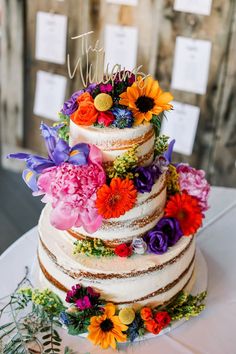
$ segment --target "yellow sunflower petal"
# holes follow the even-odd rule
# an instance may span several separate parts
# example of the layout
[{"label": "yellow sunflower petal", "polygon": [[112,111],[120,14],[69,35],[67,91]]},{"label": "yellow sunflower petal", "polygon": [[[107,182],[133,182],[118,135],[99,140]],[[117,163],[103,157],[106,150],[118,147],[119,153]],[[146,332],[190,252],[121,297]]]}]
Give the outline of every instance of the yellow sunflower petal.
[{"label": "yellow sunflower petal", "polygon": [[158,81],[153,81],[153,84],[151,90],[148,95],[150,97],[155,99],[158,95],[160,90]]},{"label": "yellow sunflower petal", "polygon": [[152,77],[150,76],[151,77],[147,77],[144,82],[144,86],[143,93],[145,96],[150,96],[150,92],[151,93],[154,81]]},{"label": "yellow sunflower petal", "polygon": [[150,111],[147,112],[143,115],[145,115],[145,119],[146,121],[150,121],[152,118],[152,112]]},{"label": "yellow sunflower petal", "polygon": [[112,318],[112,322],[113,322],[115,327],[119,326],[119,329],[122,331],[126,331],[128,328],[128,326],[127,326],[120,321],[119,316],[113,316]]},{"label": "yellow sunflower petal", "polygon": [[116,341],[114,336],[110,331],[110,337],[111,335],[110,340],[110,346],[114,349],[116,349]]},{"label": "yellow sunflower petal", "polygon": [[133,100],[134,102],[138,99],[139,95],[138,89],[135,87],[131,87],[133,86],[127,88],[127,96],[130,102],[131,101]]},{"label": "yellow sunflower petal", "polygon": [[172,101],[174,97],[172,95],[170,92],[164,92],[158,97],[157,102],[157,103],[160,107],[161,106],[168,104],[171,100]]},{"label": "yellow sunflower petal", "polygon": [[115,307],[113,303],[108,303],[105,305],[105,309],[104,313],[109,317],[110,317],[114,316],[115,312]]},{"label": "yellow sunflower petal", "polygon": [[113,328],[112,331],[111,331],[118,343],[119,342],[124,342],[128,339],[127,338],[126,334],[125,334],[120,331],[119,331],[115,328]]}]

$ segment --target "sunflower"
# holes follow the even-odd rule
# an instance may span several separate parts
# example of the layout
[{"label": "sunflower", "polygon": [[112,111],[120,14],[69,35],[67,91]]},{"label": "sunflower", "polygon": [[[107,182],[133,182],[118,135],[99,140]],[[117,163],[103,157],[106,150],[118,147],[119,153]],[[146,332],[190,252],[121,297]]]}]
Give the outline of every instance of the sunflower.
[{"label": "sunflower", "polygon": [[104,314],[99,316],[93,316],[90,320],[90,324],[88,327],[89,334],[88,335],[88,339],[92,341],[96,345],[100,345],[103,349],[107,349],[110,345],[114,350],[116,347],[116,342],[125,342],[127,337],[125,333],[121,333],[129,328],[126,325],[122,324],[118,316],[115,316],[115,306],[111,303],[106,303]]},{"label": "sunflower", "polygon": [[178,193],[170,197],[170,198],[166,205],[165,210],[165,216],[174,218],[178,220],[180,225],[181,229],[185,236],[193,235],[202,224],[202,213],[197,198],[193,197],[184,192],[181,194]]},{"label": "sunflower", "polygon": [[172,109],[172,105],[168,103],[173,100],[173,96],[168,92],[163,92],[159,85],[158,81],[153,80],[153,78],[149,76],[143,80],[141,77],[138,77],[137,81],[132,84],[132,86],[128,87],[126,92],[124,92],[120,95],[120,99],[119,103],[128,107],[132,112],[134,116],[135,120],[135,125],[141,124],[144,121],[150,121],[153,115],[159,115],[163,111]]},{"label": "sunflower", "polygon": [[137,191],[132,180],[126,179],[122,179],[118,177],[111,180],[110,186],[105,184],[97,190],[97,195],[96,206],[98,210],[98,213],[106,219],[113,218],[117,218],[124,214],[134,206],[136,199],[137,195]]}]

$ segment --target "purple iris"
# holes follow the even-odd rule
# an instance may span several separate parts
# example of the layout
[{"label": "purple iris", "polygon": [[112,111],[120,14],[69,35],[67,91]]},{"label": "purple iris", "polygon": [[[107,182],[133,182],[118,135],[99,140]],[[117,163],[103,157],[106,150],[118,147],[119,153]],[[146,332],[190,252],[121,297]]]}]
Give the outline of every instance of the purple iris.
[{"label": "purple iris", "polygon": [[161,231],[156,228],[155,228],[150,231],[144,236],[144,240],[147,244],[147,247],[148,253],[161,254],[165,253],[167,251],[168,247],[168,239],[166,235]]},{"label": "purple iris", "polygon": [[64,311],[60,313],[59,318],[60,322],[65,325],[69,325],[70,324],[70,320],[67,313]]},{"label": "purple iris", "polygon": [[61,111],[64,115],[70,116],[73,113],[78,109],[77,97],[84,93],[84,90],[80,90],[76,92],[72,94],[72,95],[63,105],[63,107]]},{"label": "purple iris", "polygon": [[35,155],[23,153],[9,154],[6,158],[14,158],[26,161],[26,165],[27,169],[23,171],[22,177],[26,183],[34,192],[38,191],[36,179],[36,175],[40,173],[47,168],[60,165],[64,162],[67,162],[76,165],[86,165],[90,149],[88,144],[82,143],[78,144],[71,148],[70,147],[67,142],[60,138],[59,138],[57,133],[60,125],[54,127],[50,127],[43,123],[42,122],[40,128],[44,139],[48,154],[48,158],[43,157]]}]

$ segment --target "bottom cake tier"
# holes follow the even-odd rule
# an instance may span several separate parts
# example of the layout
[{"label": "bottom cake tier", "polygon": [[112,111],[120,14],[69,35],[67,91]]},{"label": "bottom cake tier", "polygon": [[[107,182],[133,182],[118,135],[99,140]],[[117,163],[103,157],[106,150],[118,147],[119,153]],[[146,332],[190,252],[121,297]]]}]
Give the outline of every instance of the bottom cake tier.
[{"label": "bottom cake tier", "polygon": [[116,304],[120,307],[130,304],[137,308],[144,305],[155,306],[169,302],[177,293],[187,287],[189,291],[194,283],[195,245],[195,240],[193,236],[183,237],[172,247],[165,253],[161,255],[150,254],[138,255],[133,255],[129,258],[111,257],[98,257],[82,255],[73,256],[73,247],[74,239],[67,231],[59,231],[52,227],[49,221],[49,211],[45,208],[40,218],[39,225],[39,236],[40,240],[38,250],[38,259],[40,267],[40,273],[39,278],[42,286],[50,288],[64,298],[67,291],[74,285],[79,283],[85,286],[90,286],[97,290],[101,293],[101,297],[107,301]]}]

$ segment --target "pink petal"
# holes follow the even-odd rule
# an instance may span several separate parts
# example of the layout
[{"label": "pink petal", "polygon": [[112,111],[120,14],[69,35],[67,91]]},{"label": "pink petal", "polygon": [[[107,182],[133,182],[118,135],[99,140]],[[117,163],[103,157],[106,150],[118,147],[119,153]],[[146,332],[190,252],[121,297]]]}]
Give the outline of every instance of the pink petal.
[{"label": "pink petal", "polygon": [[66,230],[70,228],[75,225],[75,222],[78,216],[78,214],[77,210],[67,203],[58,203],[56,207],[52,210],[50,217],[51,224],[56,228],[60,230]]}]

